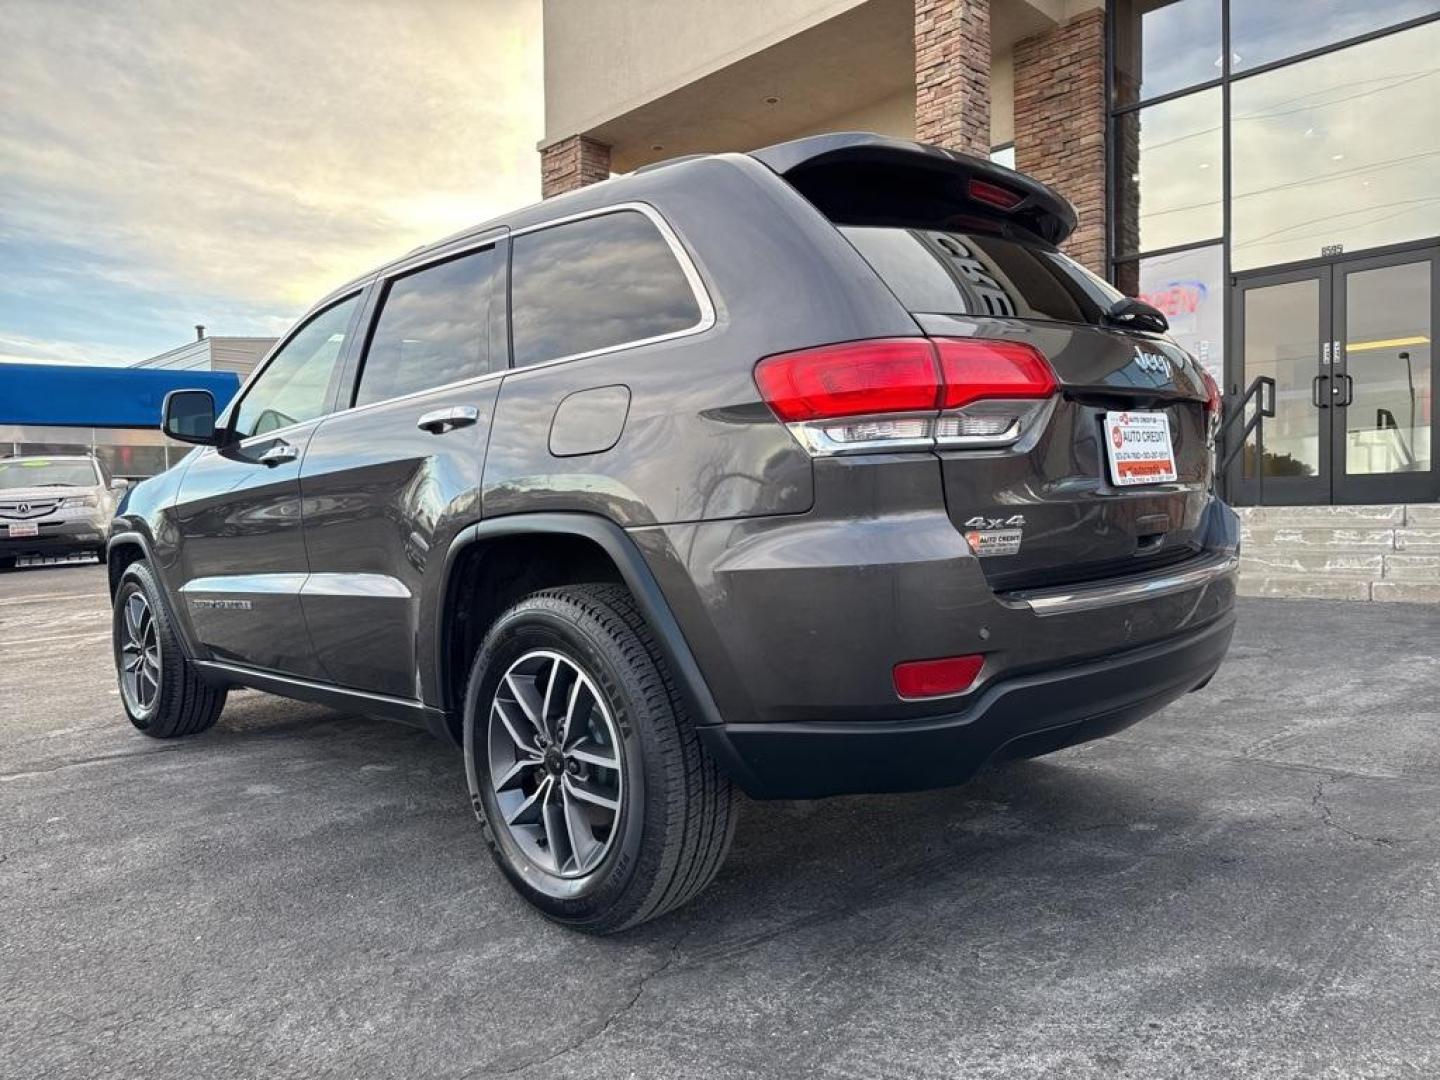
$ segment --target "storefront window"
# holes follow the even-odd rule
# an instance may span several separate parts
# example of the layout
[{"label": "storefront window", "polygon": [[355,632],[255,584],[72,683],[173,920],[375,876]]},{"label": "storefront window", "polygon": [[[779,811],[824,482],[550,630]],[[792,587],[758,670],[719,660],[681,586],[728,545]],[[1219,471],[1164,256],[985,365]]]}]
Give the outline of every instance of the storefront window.
[{"label": "storefront window", "polygon": [[1221,76],[1221,0],[1122,0],[1116,6],[1114,99],[1116,105],[1131,104],[1216,79]]},{"label": "storefront window", "polygon": [[1271,62],[1319,48],[1440,11],[1438,0],[1367,0],[1363,3],[1345,0],[1245,0],[1231,4],[1230,19],[1231,60],[1232,72],[1237,73]]},{"label": "storefront window", "polygon": [[[1353,251],[1440,233],[1440,193],[1434,180],[1440,149],[1440,21],[1233,82],[1231,93],[1231,260],[1237,270],[1316,257],[1336,246]],[[1141,201],[1141,233],[1153,204]]]},{"label": "storefront window", "polygon": [[1117,131],[1117,247],[1120,254],[1157,250],[1221,236],[1222,228],[1222,142],[1221,95],[1218,87],[1119,115],[1115,120]]},{"label": "storefront window", "polygon": [[1116,282],[1121,291],[1140,298],[1162,311],[1170,324],[1170,335],[1208,370],[1218,383],[1223,383],[1224,330],[1223,255],[1222,245],[1215,244],[1170,254],[1131,260],[1116,267]]},{"label": "storefront window", "polygon": [[168,440],[156,429],[68,427],[25,425],[0,425],[0,455],[92,454],[101,459],[115,477],[142,478],[157,474],[181,460],[191,447]]}]

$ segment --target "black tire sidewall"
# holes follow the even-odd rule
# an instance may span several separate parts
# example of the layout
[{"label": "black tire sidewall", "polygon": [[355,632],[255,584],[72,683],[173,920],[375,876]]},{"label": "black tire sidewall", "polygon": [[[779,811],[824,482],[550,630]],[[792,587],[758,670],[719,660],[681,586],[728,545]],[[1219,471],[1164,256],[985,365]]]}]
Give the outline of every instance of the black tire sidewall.
[{"label": "black tire sidewall", "polygon": [[[467,778],[473,805],[496,861],[516,889],[544,913],[563,922],[585,923],[624,904],[641,859],[645,835],[656,826],[646,820],[656,803],[647,797],[647,780],[652,786],[658,777],[645,766],[655,751],[648,745],[652,721],[644,696],[632,692],[635,675],[607,632],[574,601],[553,595],[545,598],[527,597],[499,619],[482,645],[469,680],[465,705],[464,744]],[[489,706],[501,676],[517,658],[537,648],[562,653],[588,674],[603,695],[620,736],[625,772],[625,791],[617,826],[621,833],[601,864],[586,877],[562,881],[532,866],[502,825],[489,823],[497,811],[487,770]]]}]

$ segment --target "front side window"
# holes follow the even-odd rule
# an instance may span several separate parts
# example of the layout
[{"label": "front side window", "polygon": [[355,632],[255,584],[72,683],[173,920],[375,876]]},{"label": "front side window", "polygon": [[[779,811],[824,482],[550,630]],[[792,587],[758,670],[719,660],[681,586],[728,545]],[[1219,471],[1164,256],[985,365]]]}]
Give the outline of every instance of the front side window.
[{"label": "front side window", "polygon": [[677,259],[654,223],[638,211],[620,211],[557,225],[516,237],[512,243],[511,312],[515,365],[522,366],[645,340],[695,327],[701,320],[701,309]]},{"label": "front side window", "polygon": [[231,426],[234,435],[242,439],[321,417],[328,409],[328,394],[333,373],[343,353],[347,334],[360,298],[357,294],[318,313],[296,333],[268,364],[241,401]]},{"label": "front side window", "polygon": [[354,404],[361,405],[424,390],[484,374],[492,369],[489,342],[489,322],[497,255],[492,247],[410,273],[389,284],[362,369]]}]

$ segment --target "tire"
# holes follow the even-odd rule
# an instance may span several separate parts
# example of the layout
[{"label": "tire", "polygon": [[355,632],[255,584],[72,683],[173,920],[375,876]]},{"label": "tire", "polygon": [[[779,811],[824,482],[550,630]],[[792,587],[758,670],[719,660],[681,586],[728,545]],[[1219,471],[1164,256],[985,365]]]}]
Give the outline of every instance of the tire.
[{"label": "tire", "polygon": [[[227,691],[204,682],[186,657],[174,630],[158,583],[146,561],[133,562],[121,576],[112,612],[112,641],[122,704],[131,723],[144,734],[157,738],[172,738],[197,734],[213,726],[223,709]],[[135,679],[127,678],[127,664],[134,669]]]},{"label": "tire", "polygon": [[15,569],[18,563],[18,557],[14,556],[0,556],[0,570],[10,570]]},{"label": "tire", "polygon": [[[704,750],[652,634],[627,589],[614,584],[586,584],[544,590],[525,597],[500,616],[486,636],[470,672],[464,708],[464,751],[472,804],[496,863],[521,895],[549,918],[586,933],[606,934],[628,929],[687,903],[707,886],[724,860],[733,836],[738,806],[731,783]],[[597,793],[617,804],[614,811],[587,801]],[[552,703],[540,698],[541,685],[550,687]],[[555,734],[549,744],[539,729],[547,727]],[[545,719],[525,726],[532,712]],[[542,761],[521,764],[538,752]],[[514,781],[501,774],[520,769]],[[579,807],[578,829],[571,813]]]}]

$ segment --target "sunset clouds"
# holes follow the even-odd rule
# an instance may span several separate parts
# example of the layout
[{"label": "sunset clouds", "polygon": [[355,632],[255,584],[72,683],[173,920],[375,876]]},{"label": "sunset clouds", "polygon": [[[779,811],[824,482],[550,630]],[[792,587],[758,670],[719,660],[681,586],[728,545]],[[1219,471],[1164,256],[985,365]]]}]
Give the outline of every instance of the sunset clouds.
[{"label": "sunset clouds", "polygon": [[539,0],[148,0],[144,4],[0,0],[5,24],[0,47],[0,358],[131,362],[185,341],[197,321],[219,334],[275,334],[318,295],[386,258],[537,197],[541,123]]}]

